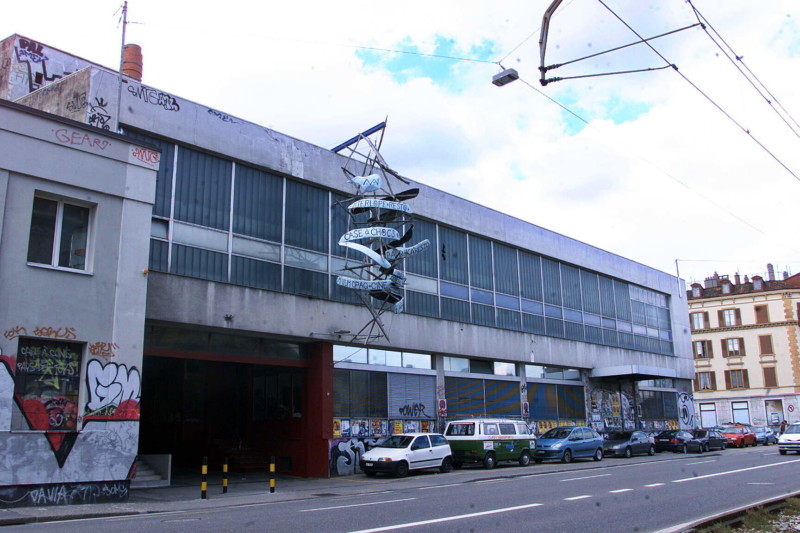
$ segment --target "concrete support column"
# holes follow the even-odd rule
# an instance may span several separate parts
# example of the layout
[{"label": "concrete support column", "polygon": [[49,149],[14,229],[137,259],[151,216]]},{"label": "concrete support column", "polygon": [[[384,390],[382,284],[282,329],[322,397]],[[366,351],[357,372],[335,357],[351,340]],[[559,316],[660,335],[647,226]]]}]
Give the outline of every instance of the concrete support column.
[{"label": "concrete support column", "polygon": [[309,359],[304,410],[306,440],[304,468],[299,474],[306,477],[329,477],[328,463],[330,440],[333,436],[333,345],[328,342],[318,342],[310,345],[308,355]]}]

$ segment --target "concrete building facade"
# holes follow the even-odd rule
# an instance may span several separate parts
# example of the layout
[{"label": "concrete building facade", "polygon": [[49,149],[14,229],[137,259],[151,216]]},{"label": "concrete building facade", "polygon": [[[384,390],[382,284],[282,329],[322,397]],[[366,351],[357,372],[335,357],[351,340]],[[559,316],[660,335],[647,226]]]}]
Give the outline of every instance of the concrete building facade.
[{"label": "concrete building facade", "polygon": [[694,396],[699,424],[706,427],[732,422],[762,425],[778,425],[783,419],[791,423],[800,421],[798,398],[800,371],[800,347],[798,343],[800,308],[800,274],[776,280],[772,265],[768,265],[769,273],[766,280],[761,276],[743,277],[737,274],[734,279],[716,274],[706,279],[704,284],[694,283],[687,295],[688,299],[695,365]]},{"label": "concrete building facade", "polygon": [[[347,475],[357,472],[357,457],[383,435],[409,430],[434,431],[449,419],[466,416],[507,416],[525,419],[541,430],[564,423],[588,423],[600,430],[644,428],[650,430],[692,425],[691,380],[694,376],[684,286],[675,277],[419,183],[407,184],[420,192],[407,202],[414,214],[414,243],[427,238],[430,250],[405,259],[404,313],[384,315],[387,336],[367,342],[356,336],[371,315],[354,293],[336,283],[347,256],[338,239],[349,229],[345,208],[354,196],[354,188],[342,171],[346,157],[90,64],[17,100],[26,105],[92,122],[90,103],[103,104],[103,125],[157,148],[161,154],[150,221],[139,230],[149,242],[142,373],[140,454],[169,454],[177,466],[196,467],[204,455],[217,465],[227,455],[238,469],[263,468],[266,457],[276,456],[278,471],[303,476]],[[32,40],[12,35],[0,50],[12,50]],[[0,339],[5,354],[19,350],[14,341]],[[36,42],[43,58],[57,57],[48,47]]]},{"label": "concrete building facade", "polygon": [[140,229],[149,224],[155,192],[155,178],[159,152],[140,142],[0,100],[0,299],[4,302],[0,315],[3,326],[0,387],[0,505],[78,503],[119,499],[126,496],[137,452],[149,242]]}]

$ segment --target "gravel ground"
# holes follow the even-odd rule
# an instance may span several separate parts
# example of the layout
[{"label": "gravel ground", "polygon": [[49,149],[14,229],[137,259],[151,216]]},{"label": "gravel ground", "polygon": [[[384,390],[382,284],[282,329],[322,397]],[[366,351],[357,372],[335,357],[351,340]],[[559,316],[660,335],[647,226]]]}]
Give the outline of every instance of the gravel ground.
[{"label": "gravel ground", "polygon": [[774,517],[770,524],[767,528],[761,528],[755,529],[747,527],[736,528],[731,531],[738,533],[777,533],[800,532],[800,515],[792,511],[788,512],[784,511]]}]

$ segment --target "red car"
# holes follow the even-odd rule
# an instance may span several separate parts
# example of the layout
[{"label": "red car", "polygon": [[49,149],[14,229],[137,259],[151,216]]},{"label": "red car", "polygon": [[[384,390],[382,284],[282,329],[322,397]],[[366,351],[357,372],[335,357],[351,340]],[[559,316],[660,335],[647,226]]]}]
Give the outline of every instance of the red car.
[{"label": "red car", "polygon": [[729,447],[737,447],[742,448],[746,446],[756,446],[757,444],[755,435],[750,426],[746,425],[737,424],[719,428],[720,432],[726,437],[727,445]]}]

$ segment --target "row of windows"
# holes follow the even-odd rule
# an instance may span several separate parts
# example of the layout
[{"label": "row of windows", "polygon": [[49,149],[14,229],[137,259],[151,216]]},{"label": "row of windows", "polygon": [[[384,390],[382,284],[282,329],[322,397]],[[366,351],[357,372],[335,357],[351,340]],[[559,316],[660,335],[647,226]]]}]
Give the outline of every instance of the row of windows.
[{"label": "row of windows", "polygon": [[[717,312],[718,327],[732,327],[743,325],[741,314],[741,310],[738,308],[719,309]],[[708,312],[692,312],[690,316],[692,330],[702,330],[711,328]],[[766,324],[770,323],[768,309],[768,305],[754,305],[755,324]]]},{"label": "row of windows", "polygon": [[[271,290],[278,290],[360,304],[353,292],[334,284],[335,274],[344,265],[347,249],[338,245],[338,238],[348,230],[347,197],[244,165],[130,132],[133,137],[158,145],[168,163],[159,168],[150,269]],[[405,265],[409,276],[405,311],[415,314],[666,354],[672,354],[671,320],[665,295],[425,220],[413,222],[413,243],[427,238],[433,244],[430,251],[407,258]]]},{"label": "row of windows", "polygon": [[[737,370],[724,370],[725,389],[729,390],[734,389],[746,389],[750,388],[748,369],[739,369]],[[710,391],[719,390],[717,385],[716,372],[712,371],[706,372],[697,372],[694,382],[694,391]],[[777,376],[775,367],[763,367],[763,386],[769,388],[778,386],[777,380]]]},{"label": "row of windows", "polygon": [[[721,350],[722,357],[746,356],[745,342],[745,338],[726,338],[720,340]],[[694,359],[702,359],[713,358],[714,353],[712,340],[695,340],[693,343]],[[771,335],[763,335],[758,337],[759,343],[760,355],[771,355],[775,354]]]},{"label": "row of windows", "polygon": [[[405,368],[434,369],[433,357],[429,354],[396,351],[374,348],[334,345],[333,358],[334,363],[354,363]],[[503,376],[519,376],[518,366],[514,363],[446,356],[442,358],[444,371]],[[527,379],[580,380],[580,370],[571,368],[526,364],[525,369]]]}]

